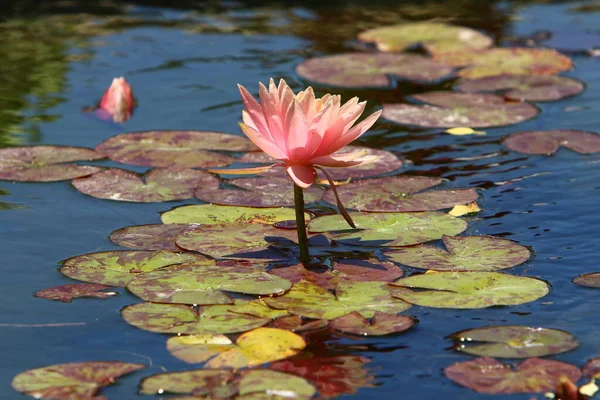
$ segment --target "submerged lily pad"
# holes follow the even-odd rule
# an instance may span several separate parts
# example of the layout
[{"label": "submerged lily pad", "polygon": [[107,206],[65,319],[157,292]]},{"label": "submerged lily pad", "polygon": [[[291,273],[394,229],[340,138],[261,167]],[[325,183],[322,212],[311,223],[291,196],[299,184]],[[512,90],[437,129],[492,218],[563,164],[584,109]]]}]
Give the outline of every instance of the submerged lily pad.
[{"label": "submerged lily pad", "polygon": [[412,267],[431,270],[446,271],[494,271],[513,267],[523,263],[529,259],[531,254],[527,248],[507,239],[484,236],[456,237],[445,235],[442,239],[447,251],[434,246],[424,245],[397,249],[386,254],[395,262]]},{"label": "submerged lily pad", "polygon": [[539,110],[532,105],[524,102],[516,102],[506,101],[503,97],[491,94],[479,93],[460,93],[439,91],[441,92],[430,92],[412,96],[415,99],[429,104],[426,105],[396,104],[384,104],[382,116],[391,121],[402,124],[428,128],[450,128],[458,126],[468,126],[472,128],[499,127],[519,123],[532,118],[538,114]]},{"label": "submerged lily pad", "polygon": [[112,160],[123,163],[152,167],[171,167],[198,168],[224,166],[236,161],[233,157],[208,150],[229,151],[254,151],[258,150],[255,145],[244,137],[240,136],[216,132],[196,131],[147,131],[121,134],[108,139],[96,147],[96,151],[107,156]]},{"label": "submerged lily pad", "polygon": [[490,326],[486,327],[466,330],[454,333],[448,337],[455,343],[455,350],[473,355],[503,358],[517,358],[540,357],[562,353],[575,349],[580,345],[571,334],[565,331],[538,327],[520,326]]},{"label": "submerged lily pad", "polygon": [[543,101],[554,101],[575,95],[583,91],[585,86],[581,81],[571,78],[560,76],[520,75],[500,75],[476,79],[469,79],[461,81],[453,88],[462,92],[501,92],[502,96],[510,100],[538,102]]},{"label": "submerged lily pad", "polygon": [[296,72],[302,77],[310,81],[325,85],[349,88],[374,87],[390,87],[391,81],[390,76],[396,77],[400,79],[423,82],[437,81],[453,73],[453,68],[424,56],[409,54],[363,53],[345,53],[329,56],[313,58],[304,61],[296,67]]},{"label": "submerged lily pad", "polygon": [[207,204],[203,205],[191,205],[178,207],[162,214],[161,217],[162,222],[166,224],[178,224],[183,223],[188,224],[192,223],[197,224],[216,224],[233,223],[256,224],[265,224],[270,225],[276,222],[291,220],[295,220],[295,210],[288,208],[269,208],[237,207]]},{"label": "submerged lily pad", "polygon": [[104,386],[115,383],[116,379],[122,376],[144,368],[144,364],[134,364],[115,361],[95,361],[91,362],[81,362],[62,364],[58,364],[26,371],[14,377],[12,381],[12,386],[15,390],[39,399],[102,399],[96,396],[99,390]]},{"label": "submerged lily pad", "polygon": [[492,306],[511,305],[516,305],[534,301],[548,294],[549,289],[546,283],[538,279],[527,277],[516,276],[495,272],[435,272],[437,273],[417,275],[401,279],[390,284],[397,287],[393,292],[395,296],[409,303],[421,306],[439,308],[456,308],[460,309],[483,308]]},{"label": "submerged lily pad", "polygon": [[553,391],[563,376],[568,378],[573,382],[577,382],[581,376],[581,371],[573,365],[557,361],[532,358],[525,360],[515,369],[490,357],[482,357],[469,361],[456,363],[444,369],[445,376],[455,382],[479,393],[494,394],[539,393]]},{"label": "submerged lily pad", "polygon": [[591,359],[587,362],[583,368],[583,373],[585,377],[591,378],[600,379],[600,357],[596,357],[596,358]]},{"label": "submerged lily pad", "polygon": [[358,36],[359,41],[375,44],[379,50],[389,52],[400,52],[414,46],[419,45],[432,54],[437,54],[462,50],[471,51],[490,47],[493,43],[493,39],[484,34],[469,28],[433,22],[417,22],[404,24],[380,27],[361,32]]},{"label": "submerged lily pad", "polygon": [[510,135],[503,140],[503,145],[516,152],[528,154],[537,154],[550,155],[555,153],[561,146],[582,154],[588,154],[600,152],[600,135],[590,132],[574,130],[550,130],[546,131],[527,131],[514,133]]},{"label": "submerged lily pad", "polygon": [[413,327],[416,321],[411,318],[399,315],[376,311],[370,322],[359,313],[355,312],[341,316],[331,321],[330,325],[332,329],[353,335],[364,336],[380,336],[394,334],[403,332]]},{"label": "submerged lily pad", "polygon": [[97,284],[68,284],[54,287],[42,290],[35,293],[35,297],[61,301],[66,303],[71,301],[74,298],[83,297],[106,298],[119,294],[113,291],[107,292],[106,289],[112,289],[111,287]]},{"label": "submerged lily pad", "polygon": [[589,273],[581,275],[573,279],[573,283],[583,286],[595,288],[600,288],[600,272],[592,272],[594,273]]},{"label": "submerged lily pad", "polygon": [[56,146],[32,146],[30,147],[16,147],[0,149],[0,180],[40,182],[47,182],[65,180],[87,176],[102,171],[102,168],[72,164],[67,163],[74,161],[89,161],[104,158],[104,156],[91,149],[78,147]]},{"label": "submerged lily pad", "polygon": [[405,213],[355,213],[350,213],[358,229],[351,229],[341,215],[330,215],[319,217],[311,221],[309,225],[309,231],[313,233],[324,233],[333,240],[352,245],[375,246],[405,246],[417,244],[439,239],[444,235],[456,235],[464,231],[467,227],[467,223],[461,219],[439,212]]},{"label": "submerged lily pad", "polygon": [[144,250],[160,250],[181,251],[182,249],[175,244],[175,238],[186,231],[198,228],[200,224],[151,224],[147,225],[128,226],[111,232],[109,239],[114,243],[120,246],[130,248]]}]

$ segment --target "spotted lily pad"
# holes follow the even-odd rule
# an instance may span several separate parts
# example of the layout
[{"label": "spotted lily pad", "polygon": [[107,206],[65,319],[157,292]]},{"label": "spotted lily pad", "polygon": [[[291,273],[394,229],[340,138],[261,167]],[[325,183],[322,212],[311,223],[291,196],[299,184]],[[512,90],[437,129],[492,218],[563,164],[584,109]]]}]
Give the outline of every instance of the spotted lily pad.
[{"label": "spotted lily pad", "polygon": [[80,362],[54,365],[25,371],[14,377],[12,381],[12,386],[15,390],[36,398],[53,399],[102,399],[96,396],[99,390],[104,386],[114,383],[116,379],[122,376],[144,368],[144,364],[134,364],[115,361],[95,361],[91,362]]},{"label": "spotted lily pad", "polygon": [[551,130],[547,131],[530,131],[518,132],[510,135],[502,141],[503,145],[516,152],[528,154],[537,154],[550,155],[555,153],[561,146],[582,154],[588,154],[600,152],[600,135],[595,133],[575,130]]},{"label": "spotted lily pad", "polygon": [[469,361],[456,363],[444,369],[445,376],[455,382],[479,393],[494,394],[537,393],[553,391],[563,376],[574,382],[578,381],[581,376],[581,371],[573,365],[561,362],[536,358],[531,358],[524,361],[515,369],[490,357],[482,357]]},{"label": "spotted lily pad", "polygon": [[[363,180],[343,185],[337,188],[338,194],[343,200],[345,207],[370,212],[406,212],[433,211],[453,207],[458,204],[467,204],[473,202],[479,197],[475,189],[462,189],[444,190],[414,193],[441,183],[441,179],[421,177],[397,176]],[[323,199],[332,204],[336,203],[334,192],[330,189],[326,193]]]},{"label": "spotted lily pad", "polygon": [[96,151],[107,156],[112,160],[123,163],[152,167],[171,167],[198,168],[224,166],[236,161],[230,156],[210,151],[210,150],[227,151],[257,151],[256,146],[245,138],[240,136],[216,132],[194,131],[148,131],[122,134],[108,139],[96,147]]},{"label": "spotted lily pad", "polygon": [[457,67],[466,67],[456,72],[459,76],[467,78],[480,78],[505,74],[516,75],[524,74],[537,75],[553,75],[572,68],[573,63],[570,58],[552,49],[526,48],[492,48],[475,51],[460,51],[433,55],[435,59],[446,64]]},{"label": "spotted lily pad", "polygon": [[417,244],[439,239],[444,235],[456,235],[467,229],[467,223],[461,219],[453,217],[447,214],[438,212],[408,213],[355,213],[350,213],[358,229],[349,229],[346,221],[339,215],[331,215],[319,217],[311,221],[309,225],[309,231],[313,233],[323,233],[332,239],[347,244],[369,246],[405,246]]},{"label": "spotted lily pad", "polygon": [[175,244],[175,238],[186,231],[198,228],[200,224],[152,224],[148,225],[129,226],[113,231],[108,238],[114,243],[120,246],[130,248],[144,250],[160,250],[181,251],[182,249]]},{"label": "spotted lily pad", "polygon": [[503,97],[491,94],[479,93],[467,93],[441,92],[430,92],[412,96],[416,100],[428,103],[427,105],[395,104],[384,104],[382,116],[391,121],[406,125],[410,125],[427,128],[450,128],[458,126],[467,126],[475,128],[495,127],[516,124],[535,117],[539,112],[537,108],[528,103],[507,101]]},{"label": "spotted lily pad", "polygon": [[301,316],[295,315],[291,315],[276,319],[274,322],[274,326],[277,328],[289,330],[293,332],[299,333],[303,333],[320,330],[328,327],[329,321],[324,319],[314,320],[309,322],[305,322]]},{"label": "spotted lily pad", "polygon": [[426,307],[443,308],[455,308],[466,309],[505,305],[516,305],[534,301],[546,295],[549,291],[548,285],[539,279],[509,275],[496,272],[435,272],[437,273],[417,275],[401,279],[391,284],[397,287],[393,292],[395,296],[409,303]]},{"label": "spotted lily pad", "polygon": [[590,378],[600,379],[600,357],[595,357],[597,358],[590,359],[585,365],[582,370],[585,377]]},{"label": "spotted lily pad", "polygon": [[83,297],[106,298],[119,294],[113,291],[106,292],[105,289],[112,289],[111,287],[97,284],[67,284],[46,289],[36,292],[34,296],[51,300],[56,300],[67,303],[71,301],[74,298]]},{"label": "spotted lily pad", "polygon": [[493,44],[493,40],[488,36],[469,28],[433,22],[417,22],[376,28],[361,32],[357,38],[361,41],[375,44],[379,50],[389,52],[400,52],[416,45],[420,45],[431,54],[437,54],[462,50],[470,51],[488,48]]},{"label": "spotted lily pad", "polygon": [[456,85],[455,89],[462,92],[500,92],[507,99],[518,101],[529,101],[533,102],[548,101],[554,101],[575,95],[583,91],[585,86],[581,81],[571,78],[560,76],[528,75],[499,75],[484,78],[463,80]]},{"label": "spotted lily pad", "polygon": [[392,260],[407,266],[431,270],[446,271],[494,271],[513,267],[523,263],[529,259],[531,254],[527,248],[507,239],[484,236],[456,237],[444,235],[442,239],[447,251],[437,247],[426,245],[422,245],[398,249],[387,254]]},{"label": "spotted lily pad", "polygon": [[127,285],[128,290],[145,301],[168,303],[207,305],[216,304],[230,304],[234,302],[225,292],[229,292],[259,295],[268,295],[281,294],[291,287],[291,282],[277,276],[260,271],[253,271],[243,267],[230,267],[192,263],[166,267],[139,275]]},{"label": "spotted lily pad", "polygon": [[188,262],[201,263],[207,265],[214,265],[214,262],[199,254],[183,253],[178,253],[167,251],[143,251],[118,250],[85,254],[70,258],[64,261],[60,272],[69,277],[77,280],[104,285],[124,287],[139,274],[146,273],[170,265],[179,264]]},{"label": "spotted lily pad", "polygon": [[87,176],[99,172],[102,168],[90,166],[84,166],[68,163],[74,161],[89,161],[104,158],[104,156],[90,149],[78,147],[54,146],[32,146],[30,147],[16,147],[0,149],[0,180],[46,182],[65,180]]},{"label": "spotted lily pad", "polygon": [[[282,372],[264,369],[257,370],[248,370],[242,372],[242,377],[239,384],[239,398],[246,399],[246,398],[257,399],[291,398],[301,400],[308,400],[314,397],[317,390],[313,385],[303,378],[298,376]],[[251,396],[261,394],[261,397]]]},{"label": "spotted lily pad", "polygon": [[161,215],[162,222],[166,224],[178,224],[182,223],[207,224],[241,223],[248,224],[265,224],[270,225],[276,222],[290,220],[295,220],[295,210],[286,208],[272,208],[234,207],[209,204],[203,205],[191,205],[178,207]]},{"label": "spotted lily pad", "polygon": [[331,328],[344,333],[361,336],[380,336],[399,333],[403,332],[413,327],[415,322],[412,318],[404,316],[376,311],[370,322],[359,313],[355,312],[338,317],[330,322]]},{"label": "spotted lily pad", "polygon": [[573,283],[583,286],[595,288],[600,288],[600,272],[594,272],[592,273],[584,274],[577,277],[573,279]]}]

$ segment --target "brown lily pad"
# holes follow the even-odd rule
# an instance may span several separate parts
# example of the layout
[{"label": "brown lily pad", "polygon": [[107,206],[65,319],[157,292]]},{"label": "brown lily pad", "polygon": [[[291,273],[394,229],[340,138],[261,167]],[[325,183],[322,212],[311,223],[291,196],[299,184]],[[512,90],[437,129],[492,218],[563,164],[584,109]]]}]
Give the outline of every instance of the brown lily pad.
[{"label": "brown lily pad", "polygon": [[109,239],[114,243],[120,246],[134,249],[145,250],[160,250],[181,251],[182,249],[175,244],[175,238],[185,232],[198,228],[201,224],[151,224],[147,225],[141,225],[124,227],[114,231],[110,234]]},{"label": "brown lily pad", "polygon": [[409,317],[377,311],[370,322],[359,313],[355,312],[341,316],[329,322],[332,329],[348,334],[362,336],[380,336],[401,333],[413,327],[416,321]]},{"label": "brown lily pad", "polygon": [[445,376],[455,382],[479,393],[494,394],[539,393],[553,391],[563,375],[575,383],[581,376],[581,371],[575,366],[561,362],[536,358],[531,358],[524,361],[515,369],[490,357],[482,357],[469,361],[456,363],[444,369]]},{"label": "brown lily pad", "polygon": [[0,180],[40,182],[48,182],[66,180],[90,175],[102,171],[102,167],[84,166],[68,163],[74,161],[89,161],[104,158],[104,156],[91,149],[78,147],[56,146],[33,146],[29,147],[16,147],[0,149]]},{"label": "brown lily pad", "polygon": [[600,288],[600,272],[592,272],[594,273],[589,273],[581,275],[573,279],[573,283],[583,286],[587,287],[596,288]]},{"label": "brown lily pad", "polygon": [[119,294],[113,291],[107,292],[106,289],[113,289],[112,287],[96,284],[90,284],[78,283],[76,284],[68,284],[54,287],[42,290],[35,293],[34,297],[44,298],[50,300],[56,300],[67,303],[71,301],[73,298],[86,297],[91,297],[103,299]]},{"label": "brown lily pad", "polygon": [[583,375],[588,378],[591,378],[600,379],[600,357],[596,357],[596,358],[591,359],[587,362],[583,368]]},{"label": "brown lily pad", "polygon": [[550,155],[555,153],[561,146],[582,154],[590,154],[600,152],[600,135],[592,132],[573,130],[550,130],[546,131],[526,131],[514,133],[510,135],[503,140],[503,145],[516,152],[528,154],[535,154]]},{"label": "brown lily pad", "polygon": [[291,315],[275,319],[273,324],[276,328],[288,330],[297,333],[304,333],[314,331],[321,330],[328,327],[330,321],[322,319],[314,320],[307,322],[300,316],[296,315]]}]

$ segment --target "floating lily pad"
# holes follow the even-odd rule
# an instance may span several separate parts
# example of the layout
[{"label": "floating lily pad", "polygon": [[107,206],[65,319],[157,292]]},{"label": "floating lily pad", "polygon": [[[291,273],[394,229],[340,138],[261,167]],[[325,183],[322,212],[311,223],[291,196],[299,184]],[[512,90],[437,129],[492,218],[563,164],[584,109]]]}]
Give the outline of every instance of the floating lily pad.
[{"label": "floating lily pad", "polygon": [[367,318],[373,317],[376,311],[395,313],[403,312],[410,307],[407,303],[393,299],[386,283],[376,282],[340,282],[337,287],[335,295],[323,288],[307,281],[299,281],[285,295],[274,298],[265,298],[264,300],[271,308],[284,309],[293,314],[315,319],[332,319],[356,311]]},{"label": "floating lily pad", "polygon": [[330,325],[334,330],[343,332],[349,334],[363,336],[380,336],[399,333],[403,332],[413,327],[415,322],[412,318],[404,316],[376,311],[370,322],[359,313],[355,312],[341,316],[331,321]]},{"label": "floating lily pad", "polygon": [[16,147],[0,149],[0,180],[43,182],[66,180],[90,175],[102,171],[102,168],[72,164],[67,163],[74,161],[89,161],[104,158],[104,156],[91,149],[77,147],[55,146],[33,146],[29,147]]},{"label": "floating lily pad", "polygon": [[200,224],[152,224],[148,225],[129,226],[113,231],[108,238],[114,243],[120,246],[130,248],[144,250],[160,250],[181,251],[182,249],[175,244],[175,238],[186,231],[198,228]]},{"label": "floating lily pad", "polygon": [[235,375],[231,370],[219,369],[215,370],[207,369],[178,372],[165,373],[153,375],[142,380],[139,393],[146,395],[181,394],[194,394],[194,398],[203,398],[203,396],[218,398],[228,398],[233,396],[237,391],[237,385],[234,381]]},{"label": "floating lily pad", "polygon": [[555,153],[561,146],[582,154],[588,154],[600,152],[600,135],[595,133],[575,130],[550,130],[546,131],[527,131],[514,133],[505,138],[502,143],[511,150],[521,153],[530,154],[539,154],[550,155]]},{"label": "floating lily pad", "polygon": [[261,299],[249,300],[235,299],[233,305],[213,306],[205,309],[205,315],[214,314],[218,314],[225,310],[235,313],[241,314],[245,314],[263,318],[280,319],[280,318],[290,316],[288,312],[284,310],[279,310],[271,308]]},{"label": "floating lily pad", "polygon": [[596,358],[591,359],[587,362],[583,368],[583,375],[588,378],[591,378],[600,379],[600,357],[596,357]]},{"label": "floating lily pad", "polygon": [[[271,318],[263,318],[247,314],[232,313],[227,307],[217,306],[210,306],[202,307],[198,310],[185,305],[146,303],[141,303],[125,307],[122,311],[122,315],[126,322],[140,329],[153,332],[178,334],[210,335],[243,332],[265,325],[270,322]],[[211,311],[211,307],[220,307],[215,311]]]},{"label": "floating lily pad", "polygon": [[301,316],[295,315],[291,315],[275,319],[274,324],[275,328],[285,329],[293,332],[300,333],[314,331],[323,329],[328,327],[329,321],[324,319],[314,320],[309,322],[305,322]]},{"label": "floating lily pad", "polygon": [[408,213],[356,213],[350,213],[358,229],[349,229],[347,222],[339,215],[331,215],[319,217],[311,221],[309,225],[309,231],[313,233],[324,233],[333,240],[352,245],[375,246],[405,246],[417,244],[439,239],[444,235],[456,235],[467,229],[467,223],[460,219],[438,212]]},{"label": "floating lily pad", "polygon": [[[458,204],[467,204],[473,202],[479,197],[475,189],[459,189],[432,191],[413,194],[419,190],[437,185],[442,181],[436,178],[397,176],[363,180],[343,185],[337,188],[338,194],[343,200],[345,207],[369,212],[406,212],[433,211],[453,207]],[[326,193],[323,199],[332,204],[336,204],[336,197],[330,188]]]},{"label": "floating lily pad", "polygon": [[124,287],[134,278],[141,273],[146,273],[170,265],[179,264],[188,262],[201,263],[207,265],[214,265],[214,262],[199,254],[183,253],[178,253],[167,251],[143,251],[118,250],[102,252],[91,253],[78,256],[65,260],[60,272],[69,277],[77,280],[104,285]]},{"label": "floating lily pad", "polygon": [[[467,309],[506,305],[516,305],[534,301],[546,295],[549,291],[548,284],[538,279],[504,274],[496,272],[435,272],[437,273],[417,275],[402,279],[390,284],[399,287],[393,291],[395,296],[409,303],[426,307],[443,308],[456,308]],[[416,291],[407,288],[419,289]]]},{"label": "floating lily pad", "polygon": [[570,58],[552,49],[526,48],[492,48],[475,51],[460,51],[433,55],[435,59],[446,64],[457,67],[466,67],[456,72],[459,76],[467,78],[480,78],[505,74],[514,75],[526,74],[535,75],[553,75],[572,68],[573,63]]},{"label": "floating lily pad", "polygon": [[540,357],[562,353],[572,350],[580,345],[570,333],[560,330],[537,327],[521,326],[490,326],[486,327],[466,330],[454,333],[448,337],[455,343],[455,350],[473,355],[503,358],[517,358]]},{"label": "floating lily pad", "polygon": [[469,79],[459,82],[454,88],[462,92],[501,92],[501,95],[510,100],[538,102],[543,101],[554,101],[575,95],[583,91],[585,86],[581,81],[571,78],[559,76],[521,75],[500,75],[476,79]]},{"label": "floating lily pad", "polygon": [[595,288],[600,288],[600,272],[594,272],[592,273],[584,274],[577,277],[573,279],[573,283],[583,286]]},{"label": "floating lily pad", "polygon": [[115,382],[117,378],[141,369],[146,366],[142,364],[134,364],[115,361],[94,361],[92,362],[80,362],[54,365],[25,371],[14,377],[12,381],[12,386],[15,390],[39,399],[101,399],[97,394],[102,387]]},{"label": "floating lily pad", "polygon": [[349,88],[374,87],[389,87],[392,82],[390,76],[396,77],[405,80],[424,82],[436,81],[448,76],[453,72],[453,68],[424,56],[409,54],[363,53],[346,53],[308,59],[297,66],[296,71],[300,76],[310,81],[325,85]]},{"label": "floating lily pad", "polygon": [[107,292],[106,289],[112,289],[111,287],[97,284],[67,284],[46,289],[36,292],[34,296],[51,300],[56,300],[68,303],[74,298],[85,297],[92,297],[101,299],[110,297],[118,294],[117,292],[111,291]]},{"label": "floating lily pad", "polygon": [[162,222],[166,224],[179,224],[181,223],[208,224],[241,223],[248,224],[265,224],[270,225],[276,222],[290,220],[295,220],[295,210],[287,208],[272,208],[268,209],[262,208],[224,206],[209,204],[204,205],[191,205],[178,207],[161,215]]},{"label": "floating lily pad", "polygon": [[152,167],[173,167],[196,168],[223,166],[230,164],[236,160],[232,156],[213,152],[208,150],[229,151],[254,151],[258,150],[256,146],[244,137],[240,136],[216,132],[194,131],[148,131],[122,134],[108,139],[96,147],[96,151],[117,162]]},{"label": "floating lily pad", "polygon": [[482,357],[469,361],[456,363],[444,369],[445,376],[455,382],[479,393],[494,394],[539,393],[553,391],[563,376],[574,382],[578,381],[581,376],[581,371],[573,365],[561,362],[536,358],[531,358],[524,361],[515,369],[490,357]]},{"label": "floating lily pad", "polygon": [[359,33],[358,38],[362,42],[374,43],[379,50],[389,52],[400,52],[414,46],[419,45],[432,54],[436,54],[464,50],[471,51],[490,47],[493,43],[493,39],[484,34],[469,28],[441,23],[425,22],[419,22],[381,27]]},{"label": "floating lily pad", "polygon": [[262,397],[251,396],[252,399],[259,399],[290,398],[301,400],[308,400],[314,397],[317,390],[313,385],[303,378],[290,374],[277,371],[263,369],[261,370],[248,370],[242,372],[242,377],[239,384],[239,396],[245,399],[254,394],[262,394]]},{"label": "floating lily pad", "polygon": [[200,305],[223,304],[230,304],[234,301],[224,292],[229,292],[258,295],[268,295],[281,294],[291,287],[291,282],[277,276],[260,271],[253,271],[243,267],[229,267],[191,263],[171,266],[142,274],[130,281],[127,287],[132,293],[146,301],[165,303],[194,304]]},{"label": "floating lily pad", "polygon": [[391,121],[402,124],[428,128],[449,128],[459,126],[467,126],[474,128],[496,127],[516,124],[535,117],[540,110],[528,103],[506,101],[503,97],[491,94],[475,93],[429,92],[427,93],[411,96],[416,99],[430,105],[391,104],[384,104],[382,116]]},{"label": "floating lily pad", "polygon": [[484,236],[456,237],[445,235],[442,239],[447,251],[437,247],[426,245],[422,245],[398,249],[387,254],[392,260],[407,266],[431,270],[446,271],[494,271],[513,267],[523,263],[529,259],[531,254],[527,248],[507,239]]}]

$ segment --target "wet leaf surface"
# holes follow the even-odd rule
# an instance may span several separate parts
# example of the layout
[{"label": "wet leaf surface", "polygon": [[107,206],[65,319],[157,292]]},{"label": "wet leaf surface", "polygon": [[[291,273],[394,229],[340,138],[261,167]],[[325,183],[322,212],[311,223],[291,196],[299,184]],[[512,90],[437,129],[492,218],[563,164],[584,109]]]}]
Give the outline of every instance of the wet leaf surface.
[{"label": "wet leaf surface", "polygon": [[330,325],[334,330],[353,335],[364,336],[380,336],[401,333],[413,327],[416,321],[411,318],[399,315],[376,311],[371,321],[368,320],[359,313],[355,312],[342,316],[330,321]]},{"label": "wet leaf surface", "polygon": [[34,296],[50,300],[55,300],[67,303],[71,301],[72,299],[82,297],[92,297],[102,299],[116,295],[119,293],[112,291],[104,291],[107,289],[112,289],[111,287],[97,284],[67,284],[46,289],[36,292]]},{"label": "wet leaf surface", "polygon": [[300,333],[309,333],[312,331],[316,331],[324,329],[329,326],[329,321],[322,319],[317,320],[313,320],[309,322],[305,322],[301,316],[295,315],[292,315],[278,318],[274,321],[274,325],[276,328],[289,330],[293,332]]},{"label": "wet leaf surface", "polygon": [[540,357],[562,353],[575,349],[580,345],[571,334],[565,331],[547,328],[524,326],[489,326],[481,328],[470,329],[454,333],[447,337],[455,343],[455,350],[473,355],[503,358],[517,358]]},{"label": "wet leaf surface", "polygon": [[600,272],[594,272],[592,273],[584,274],[577,277],[573,279],[573,283],[583,286],[595,288],[600,288]]},{"label": "wet leaf surface", "polygon": [[430,274],[423,274],[401,279],[391,284],[396,287],[393,291],[394,296],[412,304],[428,307],[441,308],[455,308],[459,309],[472,308],[482,308],[494,306],[523,304],[534,301],[548,294],[549,289],[546,283],[538,279],[527,277],[516,276],[495,272],[438,272]]},{"label": "wet leaf surface", "polygon": [[93,361],[62,364],[58,364],[26,371],[14,377],[11,387],[20,392],[37,398],[52,399],[79,399],[84,400],[101,399],[104,397],[95,397],[99,390],[104,386],[114,383],[116,379],[122,376],[144,368],[144,364],[133,364],[114,361]]},{"label": "wet leaf surface", "polygon": [[554,390],[563,375],[575,383],[581,376],[581,371],[575,366],[561,362],[536,358],[531,358],[524,361],[515,369],[508,365],[487,357],[483,357],[469,361],[456,363],[444,369],[445,376],[459,384],[480,393],[493,394],[540,393]]},{"label": "wet leaf surface", "polygon": [[549,130],[547,131],[527,131],[514,133],[510,135],[503,140],[503,145],[516,152],[528,154],[535,154],[550,155],[555,153],[561,146],[573,151],[583,154],[588,154],[600,152],[600,135],[595,133],[575,130]]},{"label": "wet leaf surface", "polygon": [[234,381],[235,376],[233,372],[229,370],[219,369],[215,370],[207,369],[178,372],[172,372],[153,375],[142,380],[139,393],[144,395],[173,394],[193,394],[197,399],[206,396],[217,398],[228,398],[234,395],[237,391],[237,386]]},{"label": "wet leaf surface", "polygon": [[110,235],[109,239],[114,243],[120,246],[130,248],[144,250],[159,250],[182,251],[182,249],[175,244],[175,238],[184,232],[198,228],[200,224],[150,224],[146,225],[129,226],[113,231]]},{"label": "wet leaf surface", "polygon": [[295,220],[295,210],[287,208],[272,208],[268,209],[262,208],[225,206],[209,204],[203,205],[191,205],[178,207],[162,214],[161,217],[162,222],[166,224],[225,224],[223,223],[265,224],[270,225],[276,222],[290,220]]},{"label": "wet leaf surface", "polygon": [[396,123],[427,128],[450,128],[458,126],[467,126],[474,128],[496,127],[516,124],[535,117],[539,112],[537,108],[528,103],[507,101],[503,97],[491,94],[477,93],[467,93],[441,92],[430,92],[412,96],[412,98],[428,104],[424,105],[400,104],[384,104],[382,117]]},{"label": "wet leaf surface", "polygon": [[68,163],[75,161],[93,161],[105,157],[91,149],[78,147],[56,146],[32,146],[30,147],[16,147],[0,149],[0,180],[39,182],[48,182],[66,180],[90,175],[102,171],[99,167],[77,165]]},{"label": "wet leaf surface", "polygon": [[412,267],[440,271],[494,271],[513,267],[523,263],[529,259],[531,254],[527,248],[510,240],[486,236],[472,236],[462,237],[444,236],[442,240],[446,250],[428,245],[422,245],[397,249],[393,252],[385,253],[395,262]]},{"label": "wet leaf surface", "polygon": [[[315,394],[317,390],[311,383],[302,377],[282,372],[264,369],[257,370],[242,371],[242,377],[239,384],[239,396],[244,396],[241,398],[246,398],[250,395],[252,399],[263,399],[292,398],[300,400],[307,400],[312,398]],[[261,394],[261,397],[251,396],[254,394]]]},{"label": "wet leaf surface", "polygon": [[588,378],[591,378],[600,379],[600,357],[590,359],[583,368],[583,375]]},{"label": "wet leaf surface", "polygon": [[453,209],[448,212],[449,215],[457,217],[470,214],[476,213],[480,211],[482,211],[481,210],[476,202],[475,202],[464,205],[457,205],[452,208]]}]

